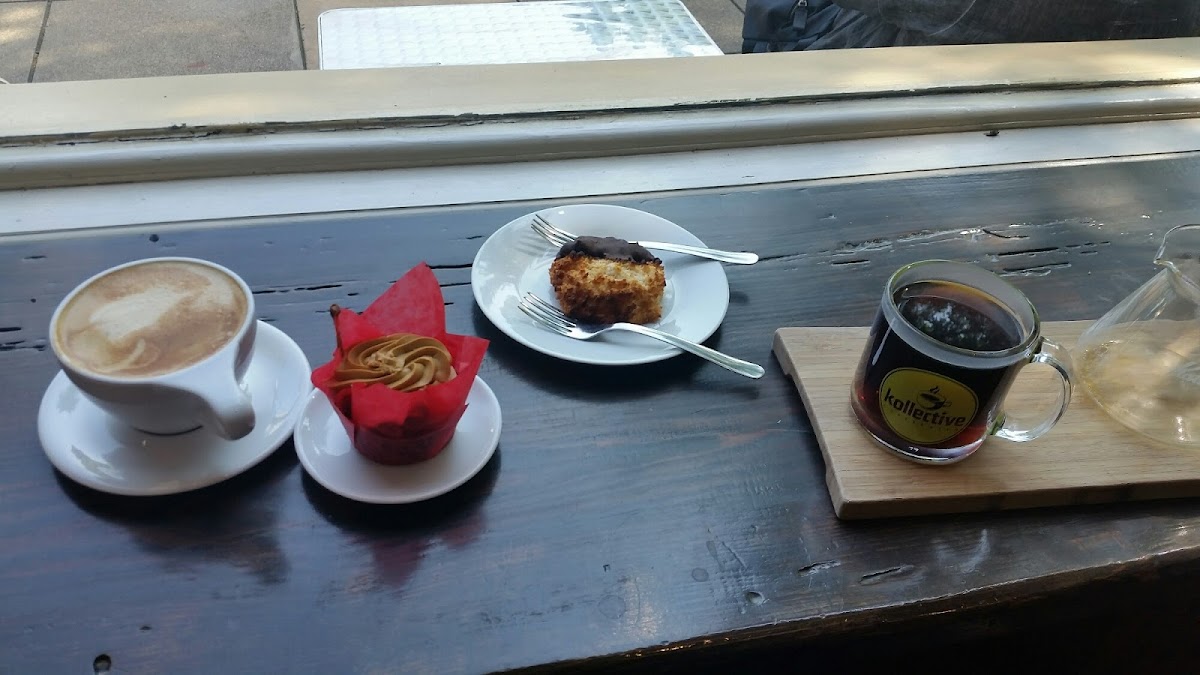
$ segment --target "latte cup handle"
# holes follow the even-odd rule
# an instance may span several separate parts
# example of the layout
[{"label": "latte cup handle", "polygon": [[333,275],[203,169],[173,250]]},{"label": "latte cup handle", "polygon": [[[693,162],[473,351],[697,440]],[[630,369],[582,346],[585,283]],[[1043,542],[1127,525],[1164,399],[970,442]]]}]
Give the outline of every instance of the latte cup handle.
[{"label": "latte cup handle", "polygon": [[1061,391],[1056,403],[1049,415],[1038,424],[1027,427],[1005,416],[1003,424],[994,433],[997,437],[1016,442],[1024,442],[1031,441],[1043,435],[1056,425],[1067,409],[1072,393],[1071,361],[1069,352],[1058,343],[1043,338],[1041,344],[1030,360],[1030,363],[1041,363],[1049,365],[1057,371],[1061,384]]},{"label": "latte cup handle", "polygon": [[230,378],[226,381],[212,381],[190,388],[191,392],[198,399],[204,425],[225,439],[236,440],[244,437],[253,431],[256,422],[255,413],[250,394],[235,380]]}]

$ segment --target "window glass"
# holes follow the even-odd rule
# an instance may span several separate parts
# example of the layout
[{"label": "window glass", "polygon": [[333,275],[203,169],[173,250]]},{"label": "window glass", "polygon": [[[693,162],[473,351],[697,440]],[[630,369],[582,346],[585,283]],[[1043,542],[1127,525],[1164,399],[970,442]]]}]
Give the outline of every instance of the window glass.
[{"label": "window glass", "polygon": [[0,77],[12,83],[99,80],[116,78],[444,64],[642,58],[895,46],[1130,39],[1200,36],[1200,3],[1193,0],[531,0],[520,2],[477,0],[123,0],[0,0]]},{"label": "window glass", "polygon": [[927,45],[1080,41],[1200,36],[1200,3],[1187,0],[745,0],[744,51],[751,52]]}]

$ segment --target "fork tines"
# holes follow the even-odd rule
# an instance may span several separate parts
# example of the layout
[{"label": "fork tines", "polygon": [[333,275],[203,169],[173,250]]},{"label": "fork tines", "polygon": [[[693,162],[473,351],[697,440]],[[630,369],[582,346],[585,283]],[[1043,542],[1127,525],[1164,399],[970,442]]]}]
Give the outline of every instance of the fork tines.
[{"label": "fork tines", "polygon": [[560,332],[566,332],[577,325],[557,308],[532,293],[527,293],[519,302],[518,307],[535,321]]},{"label": "fork tines", "polygon": [[531,292],[526,294],[526,298],[536,305],[550,313],[553,316],[562,320],[570,322],[570,320],[562,310]]},{"label": "fork tines", "polygon": [[561,246],[574,238],[563,231],[552,225],[539,214],[535,213],[532,218],[531,226],[535,232],[552,243]]}]

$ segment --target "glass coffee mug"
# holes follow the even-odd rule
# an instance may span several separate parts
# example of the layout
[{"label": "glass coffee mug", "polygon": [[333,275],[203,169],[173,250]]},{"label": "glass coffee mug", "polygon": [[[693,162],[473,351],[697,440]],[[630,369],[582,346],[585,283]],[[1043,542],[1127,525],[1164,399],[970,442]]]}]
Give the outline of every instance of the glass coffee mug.
[{"label": "glass coffee mug", "polygon": [[[1065,413],[1072,391],[1070,356],[1063,347],[1041,336],[1039,316],[1025,295],[999,277],[973,264],[933,260],[908,264],[891,275],[854,378],[851,402],[856,418],[879,443],[903,457],[924,464],[948,464],[963,460],[977,450],[990,435],[1018,442],[1034,440],[1049,431]],[[1018,372],[1028,363],[1043,363],[1055,368],[1061,379],[1061,392],[1048,416],[1029,427],[1006,416],[1002,404]]]}]

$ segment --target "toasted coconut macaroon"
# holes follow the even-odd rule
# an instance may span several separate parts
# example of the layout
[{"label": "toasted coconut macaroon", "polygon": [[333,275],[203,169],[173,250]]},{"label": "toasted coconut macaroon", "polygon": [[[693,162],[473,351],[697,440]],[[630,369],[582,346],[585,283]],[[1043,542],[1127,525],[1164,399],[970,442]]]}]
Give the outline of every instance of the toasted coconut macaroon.
[{"label": "toasted coconut macaroon", "polygon": [[662,262],[643,247],[618,238],[581,236],[563,246],[550,268],[550,280],[561,308],[568,316],[581,321],[600,323],[626,322],[644,324],[658,321],[662,314],[662,301],[666,283]]}]

